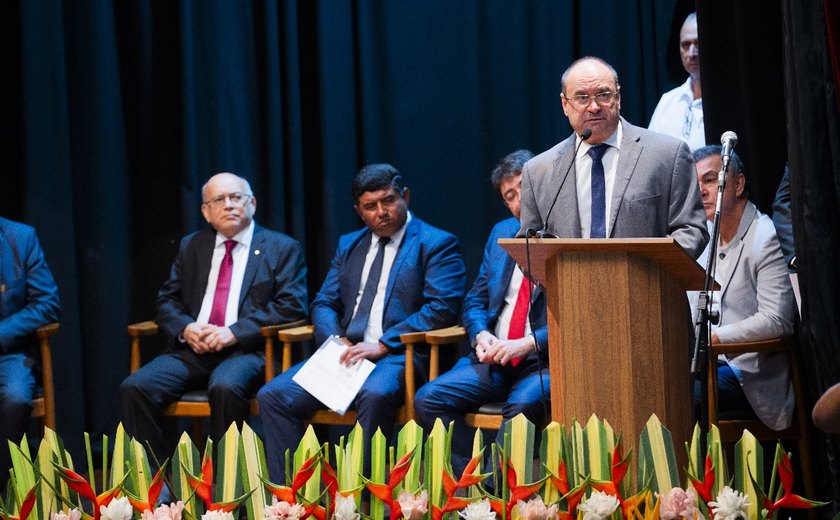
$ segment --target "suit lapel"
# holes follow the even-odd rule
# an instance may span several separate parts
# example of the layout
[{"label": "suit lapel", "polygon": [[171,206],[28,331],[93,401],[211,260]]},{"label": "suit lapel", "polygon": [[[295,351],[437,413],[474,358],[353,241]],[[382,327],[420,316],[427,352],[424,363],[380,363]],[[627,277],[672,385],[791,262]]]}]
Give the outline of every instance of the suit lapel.
[{"label": "suit lapel", "polygon": [[420,223],[416,217],[413,217],[407,228],[396,254],[389,275],[386,290],[383,308],[383,328],[385,328],[385,315],[389,306],[388,304],[392,294],[401,269],[405,264],[406,260],[410,255],[413,259],[415,257],[409,253],[410,249],[416,247],[417,236],[419,231]]},{"label": "suit lapel", "polygon": [[622,137],[621,146],[613,187],[609,225],[610,235],[612,235],[623,198],[642,151],[643,147],[640,141],[641,137],[635,130],[635,128],[622,118]]},{"label": "suit lapel", "polygon": [[[554,199],[557,187],[562,183],[562,187],[556,203],[551,211],[555,216],[554,221],[558,223],[555,229],[549,230],[561,237],[580,237],[580,221],[576,185],[576,165],[569,172],[564,182],[563,178],[574,160],[574,155],[576,144],[575,134],[567,139],[560,148],[553,164],[553,176],[556,181],[547,185],[546,202],[543,215],[547,214]],[[572,218],[557,219],[561,212]],[[551,220],[548,227],[551,227]]]},{"label": "suit lapel", "polygon": [[756,220],[756,210],[754,205],[747,203],[740,220],[736,238],[738,242],[727,254],[728,259],[727,263],[730,267],[727,273],[725,273],[725,278],[719,282],[721,286],[721,298],[725,294],[741,260],[746,241],[746,236]]},{"label": "suit lapel", "polygon": [[347,288],[345,302],[346,317],[348,321],[352,315],[355,306],[356,298],[360,290],[360,286],[361,276],[364,269],[365,260],[371,244],[371,232],[367,228],[361,235],[352,248],[348,255],[346,268],[344,272],[353,274],[347,277]]},{"label": "suit lapel", "polygon": [[189,299],[191,308],[200,309],[208,284],[208,278],[210,272],[216,234],[214,230],[210,229],[202,232],[196,237],[195,259],[197,282],[194,286],[196,290],[193,294],[184,296]]},{"label": "suit lapel", "polygon": [[241,309],[246,297],[249,293],[249,289],[252,283],[256,273],[260,258],[256,251],[261,250],[262,245],[265,241],[264,229],[255,224],[254,232],[252,238],[248,255],[246,258],[246,263],[239,300],[239,309]]}]

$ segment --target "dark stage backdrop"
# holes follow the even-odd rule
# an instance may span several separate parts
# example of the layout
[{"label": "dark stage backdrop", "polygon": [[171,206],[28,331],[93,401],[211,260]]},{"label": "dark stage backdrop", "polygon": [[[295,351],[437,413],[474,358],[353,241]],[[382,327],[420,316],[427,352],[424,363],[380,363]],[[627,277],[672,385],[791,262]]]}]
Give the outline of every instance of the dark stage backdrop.
[{"label": "dark stage backdrop", "polygon": [[[166,276],[181,235],[204,225],[199,209],[200,186],[213,172],[232,171],[250,179],[258,201],[257,221],[286,232],[306,244],[310,294],[319,287],[340,234],[360,226],[349,197],[349,181],[362,164],[388,161],[400,169],[412,191],[411,208],[417,216],[458,235],[471,277],[476,273],[488,230],[507,213],[487,179],[494,163],[518,147],[540,152],[571,134],[559,102],[560,75],[573,59],[585,55],[601,56],[617,68],[622,86],[622,113],[630,122],[645,126],[660,95],[685,79],[676,51],[678,29],[695,2],[680,0],[391,1],[193,1],[19,0],[0,3],[0,87],[2,128],[0,214],[36,225],[59,285],[63,308],[62,328],[56,342],[59,433],[77,450],[83,429],[95,434],[111,433],[119,419],[116,392],[129,367],[126,324],[152,318],[154,296]],[[808,34],[814,26],[787,22],[780,2],[744,3],[727,19],[730,1],[698,1],[702,45],[707,136],[714,143],[724,129],[736,129],[752,171],[755,201],[768,213],[784,159],[786,138],[782,21],[793,35]],[[791,177],[794,192],[804,183],[796,175],[836,176],[825,163]],[[823,137],[837,143],[836,115]],[[741,125],[729,107],[734,106],[753,122]],[[802,9],[822,10],[822,1],[806,0]],[[729,80],[737,68],[738,88]],[[836,210],[837,195],[826,203]],[[840,379],[836,370],[824,379]]]}]

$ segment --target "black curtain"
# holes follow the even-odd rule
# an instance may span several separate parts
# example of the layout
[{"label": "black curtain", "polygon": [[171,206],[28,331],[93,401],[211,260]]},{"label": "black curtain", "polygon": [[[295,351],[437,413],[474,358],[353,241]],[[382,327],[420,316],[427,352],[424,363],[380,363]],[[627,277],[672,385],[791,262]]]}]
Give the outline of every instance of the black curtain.
[{"label": "black curtain", "polygon": [[0,158],[7,189],[0,191],[1,214],[36,225],[59,286],[63,309],[62,327],[56,341],[59,433],[78,451],[83,428],[95,436],[112,432],[119,418],[116,390],[129,369],[126,324],[153,318],[153,302],[183,234],[204,225],[199,210],[200,186],[213,172],[232,171],[249,179],[258,200],[257,221],[304,241],[307,253],[310,293],[318,289],[340,235],[359,226],[349,198],[349,181],[362,164],[383,160],[400,168],[413,194],[411,208],[418,216],[459,236],[471,275],[476,273],[487,232],[507,212],[487,180],[493,164],[518,147],[540,152],[571,134],[558,102],[560,74],[576,56],[599,55],[617,67],[622,83],[622,113],[631,121],[644,126],[661,93],[683,79],[670,77],[663,59],[674,44],[673,20],[691,8],[688,2],[479,1],[451,2],[332,1],[326,2],[204,0],[199,1],[16,0],[0,4],[4,146]]},{"label": "black curtain", "polygon": [[[733,129],[739,136],[737,149],[745,161],[751,197],[763,212],[771,213],[773,199],[786,163],[789,163],[794,236],[799,268],[798,275],[802,297],[802,318],[799,329],[803,380],[806,385],[806,400],[811,406],[823,391],[840,379],[840,322],[837,318],[840,295],[840,135],[836,80],[832,74],[831,62],[840,60],[840,49],[830,47],[826,33],[838,34],[839,13],[837,0],[789,0],[770,2],[734,2],[718,0],[697,0],[698,28],[701,39],[703,99],[707,141],[717,143],[722,132]],[[819,499],[834,500],[833,506],[820,510],[821,517],[832,518],[840,508],[840,443],[836,436],[828,436],[813,429],[812,452]]]}]

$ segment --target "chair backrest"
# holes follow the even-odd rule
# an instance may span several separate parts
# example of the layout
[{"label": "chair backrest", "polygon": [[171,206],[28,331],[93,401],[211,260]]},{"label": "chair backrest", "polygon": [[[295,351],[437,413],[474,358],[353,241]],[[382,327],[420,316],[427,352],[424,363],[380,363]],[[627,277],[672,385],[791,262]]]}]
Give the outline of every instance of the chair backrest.
[{"label": "chair backrest", "polygon": [[[708,377],[708,398],[709,424],[717,424],[722,442],[738,442],[746,429],[759,440],[772,441],[788,439],[797,441],[799,449],[799,457],[803,485],[807,496],[814,496],[813,477],[811,469],[808,414],[800,375],[796,335],[751,342],[712,345],[710,349]],[[748,353],[773,353],[782,352],[787,355],[790,371],[790,376],[795,399],[794,412],[791,427],[780,431],[772,430],[757,419],[735,419],[719,420],[717,412],[717,359],[720,354],[731,356]]]}]

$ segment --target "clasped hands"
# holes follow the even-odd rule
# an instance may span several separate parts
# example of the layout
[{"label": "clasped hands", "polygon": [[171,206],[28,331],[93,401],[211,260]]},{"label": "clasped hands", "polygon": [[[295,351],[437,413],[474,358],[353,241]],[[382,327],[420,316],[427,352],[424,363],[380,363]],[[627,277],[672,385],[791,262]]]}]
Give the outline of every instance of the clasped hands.
[{"label": "clasped hands", "polygon": [[200,324],[195,322],[188,325],[183,331],[182,336],[191,349],[197,354],[204,354],[218,352],[227,347],[236,343],[237,339],[228,327],[222,327],[210,324]]},{"label": "clasped hands", "polygon": [[483,331],[478,334],[476,340],[475,350],[477,358],[481,363],[488,364],[497,364],[505,366],[513,359],[523,357],[536,348],[533,336],[529,335],[519,339],[511,340],[502,340],[498,338],[493,334],[487,331]]}]

